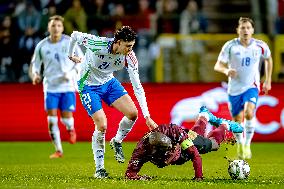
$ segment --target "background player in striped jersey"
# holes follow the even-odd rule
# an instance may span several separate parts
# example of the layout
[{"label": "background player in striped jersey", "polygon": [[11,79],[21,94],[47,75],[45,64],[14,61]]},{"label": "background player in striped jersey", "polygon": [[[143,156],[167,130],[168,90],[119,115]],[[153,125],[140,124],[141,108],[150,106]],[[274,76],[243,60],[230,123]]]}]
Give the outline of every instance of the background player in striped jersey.
[{"label": "background player in striped jersey", "polygon": [[95,130],[92,139],[92,146],[96,167],[96,171],[94,175],[97,178],[106,178],[108,174],[105,169],[104,164],[105,140],[105,135],[107,127],[107,119],[104,111],[102,108],[102,100],[110,106],[112,106],[125,115],[120,122],[118,130],[115,137],[111,141],[110,143],[115,152],[115,157],[118,162],[123,163],[125,160],[121,143],[130,131],[138,117],[138,111],[134,103],[131,98],[118,80],[113,76],[113,72],[126,68],[128,72],[134,91],[136,97],[138,101],[147,124],[150,129],[157,127],[157,125],[150,117],[148,109],[144,90],[139,78],[138,67],[138,61],[133,50],[132,49],[135,43],[136,33],[128,26],[124,26],[115,32],[114,38],[107,38],[74,31],[71,35],[72,40],[71,41],[69,51],[70,59],[77,63],[81,62],[80,57],[73,55],[73,48],[76,43],[85,47],[85,58],[81,65],[80,81],[78,82],[80,95],[82,103],[89,115],[93,119],[95,126]]},{"label": "background player in striped jersey", "polygon": [[255,128],[255,113],[258,97],[260,90],[260,73],[259,71],[262,61],[265,65],[265,79],[263,83],[262,90],[266,95],[271,88],[271,79],[273,63],[270,50],[268,46],[265,42],[256,39],[251,36],[254,34],[254,22],[249,18],[245,18],[241,17],[238,22],[237,33],[239,37],[225,43],[220,53],[214,68],[217,71],[225,74],[228,78],[229,107],[234,120],[240,123],[244,120],[244,126],[245,130],[244,134],[236,134],[238,153],[239,158],[245,159],[249,159],[252,157],[250,146],[253,136]]},{"label": "background player in striped jersey", "polygon": [[[41,75],[40,77],[42,62],[44,67],[43,76],[44,76],[43,85],[45,104],[45,108],[47,113],[47,117],[50,136],[55,146],[56,152],[49,157],[52,158],[57,158],[62,157],[63,153],[58,122],[57,111],[60,110],[61,118],[61,122],[65,125],[70,136],[69,141],[73,145],[76,141],[76,134],[74,124],[73,112],[75,111],[76,101],[75,91],[76,87],[75,80],[79,70],[79,66],[70,61],[68,57],[68,49],[70,41],[70,37],[62,34],[64,30],[63,21],[64,23],[64,18],[60,16],[57,15],[50,17],[48,24],[48,31],[50,35],[39,42],[36,47],[34,53],[31,64],[32,72],[32,80],[33,84],[38,84],[41,80]],[[81,53],[78,47],[77,49],[77,53]]]}]

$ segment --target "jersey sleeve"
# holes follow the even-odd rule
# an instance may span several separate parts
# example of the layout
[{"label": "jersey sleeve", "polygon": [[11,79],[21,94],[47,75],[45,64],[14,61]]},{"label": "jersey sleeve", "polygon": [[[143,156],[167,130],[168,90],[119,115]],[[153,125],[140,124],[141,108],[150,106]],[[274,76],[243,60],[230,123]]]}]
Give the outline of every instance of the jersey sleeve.
[{"label": "jersey sleeve", "polygon": [[71,39],[69,47],[69,52],[68,50],[69,56],[73,55],[76,42],[79,46],[84,46],[85,48],[90,50],[95,53],[100,50],[107,45],[108,45],[108,42],[105,37],[100,37],[93,35],[76,31],[74,31],[71,35]]},{"label": "jersey sleeve", "polygon": [[31,62],[32,66],[32,74],[40,74],[41,67],[42,63],[42,58],[40,50],[41,50],[42,42],[40,42],[40,44],[39,42],[35,48],[34,53],[35,54],[33,54]]},{"label": "jersey sleeve", "polygon": [[271,57],[271,52],[268,45],[264,42],[263,43],[262,47],[263,49],[263,54],[262,55],[264,59],[269,59],[267,58]]},{"label": "jersey sleeve", "polygon": [[127,70],[129,74],[130,80],[132,84],[134,92],[135,95],[138,101],[144,117],[151,115],[149,113],[149,112],[146,99],[145,92],[139,78],[138,65],[138,61],[136,57],[134,52],[133,51],[127,55],[126,58]]},{"label": "jersey sleeve", "polygon": [[149,159],[147,159],[149,153],[145,147],[145,140],[143,137],[137,144],[137,145],[132,154],[130,161],[129,161],[127,169],[125,173],[125,177],[129,179],[139,179],[139,175],[138,174],[141,169],[141,168],[143,165],[145,163],[149,161]]},{"label": "jersey sleeve", "polygon": [[71,35],[70,44],[69,42],[68,56],[73,56],[75,50],[76,42],[77,44],[76,39],[76,34],[75,36],[74,31]]},{"label": "jersey sleeve", "polygon": [[[76,44],[75,47],[74,54],[79,57],[83,57],[84,59],[84,54],[81,48]],[[75,64],[74,68],[76,72],[77,75],[80,71],[81,69],[81,64]],[[83,63],[83,60],[82,61]]]},{"label": "jersey sleeve", "polygon": [[224,44],[218,57],[218,61],[220,61],[224,63],[228,63],[229,61],[230,51],[231,45],[231,41],[229,41]]}]

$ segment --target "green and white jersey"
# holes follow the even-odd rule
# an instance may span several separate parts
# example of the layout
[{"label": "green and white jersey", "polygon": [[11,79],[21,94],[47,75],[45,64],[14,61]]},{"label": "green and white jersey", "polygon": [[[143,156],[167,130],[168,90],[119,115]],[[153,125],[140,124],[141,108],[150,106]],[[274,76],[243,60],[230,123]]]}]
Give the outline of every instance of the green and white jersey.
[{"label": "green and white jersey", "polygon": [[74,31],[71,35],[71,40],[69,50],[69,56],[73,56],[74,48],[76,43],[80,46],[84,46],[86,51],[81,67],[79,85],[79,91],[83,89],[84,85],[93,86],[103,85],[114,77],[112,72],[126,68],[128,72],[134,91],[136,97],[142,110],[144,117],[149,115],[148,109],[146,101],[145,93],[139,78],[138,67],[138,61],[133,50],[128,55],[118,54],[112,54],[111,49],[114,38],[99,37],[94,35]]},{"label": "green and white jersey", "polygon": [[230,68],[236,69],[237,73],[237,77],[233,78],[229,77],[228,84],[228,94],[235,96],[241,94],[247,90],[251,88],[258,88],[259,90],[260,84],[260,74],[259,70],[260,64],[264,59],[268,59],[271,55],[270,49],[266,43],[260,40],[252,38],[249,45],[245,47],[241,44],[239,38],[234,39],[229,41],[225,43],[219,55],[218,60],[228,65],[229,69]]},{"label": "green and white jersey", "polygon": [[[73,63],[68,57],[68,50],[70,41],[70,37],[66,35],[62,35],[61,40],[53,44],[48,37],[45,38],[38,43],[35,49],[31,63],[32,65],[32,73],[35,74],[35,73],[40,74],[41,68],[43,63],[43,88],[44,92],[71,92],[75,91],[77,87],[76,82],[78,76],[77,72],[80,66]],[[75,52],[79,53],[79,48],[77,47]],[[68,80],[66,80],[66,72],[67,74]]]}]

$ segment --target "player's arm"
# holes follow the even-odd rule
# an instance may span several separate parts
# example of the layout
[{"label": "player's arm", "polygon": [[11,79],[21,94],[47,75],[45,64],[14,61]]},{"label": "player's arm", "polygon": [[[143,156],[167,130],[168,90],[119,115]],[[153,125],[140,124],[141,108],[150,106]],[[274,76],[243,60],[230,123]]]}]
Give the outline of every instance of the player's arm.
[{"label": "player's arm", "polygon": [[76,63],[81,63],[81,58],[77,56],[74,55],[74,50],[76,42],[79,46],[82,46],[88,49],[94,53],[98,52],[99,51],[107,45],[108,45],[108,42],[105,37],[100,37],[86,33],[79,32],[77,31],[73,31],[73,32],[71,35],[71,39],[68,52],[69,58]]},{"label": "player's arm", "polygon": [[[73,72],[73,74],[79,74],[79,73],[81,69],[81,65],[79,64],[75,64],[78,63],[82,62],[82,58],[80,58],[84,56],[83,50],[82,52],[81,48],[77,45],[75,45],[74,56],[75,57],[76,57],[79,59],[77,60],[72,61],[75,62],[75,63],[72,68],[71,72]],[[70,57],[69,58],[70,60]]]},{"label": "player's arm", "polygon": [[187,140],[182,141],[181,146],[182,150],[186,151],[186,152],[189,156],[193,163],[193,166],[195,171],[195,175],[194,179],[199,181],[203,179],[202,166],[202,160],[200,155],[197,149],[194,145],[192,141],[189,139],[185,139]]},{"label": "player's arm", "polygon": [[84,46],[85,48],[89,48],[94,50],[96,45],[97,44],[93,41],[101,41],[101,39],[100,38],[93,35],[76,31],[73,31],[70,37],[71,37],[69,45],[68,54],[69,59],[76,63],[80,63],[82,62],[82,58],[78,54],[74,54],[75,51],[77,47],[77,45]]},{"label": "player's arm", "polygon": [[41,78],[40,73],[42,62],[42,58],[40,52],[40,50],[42,43],[39,43],[36,47],[34,51],[34,53],[32,57],[31,64],[31,73],[32,81],[33,85],[35,85],[41,82]]},{"label": "player's arm", "polygon": [[75,63],[81,63],[82,59],[82,58],[77,55],[74,54],[74,53],[76,49],[77,44],[81,43],[80,42],[81,36],[82,33],[80,32],[74,31],[71,35],[69,46],[68,53],[68,58]]},{"label": "player's arm", "polygon": [[237,73],[235,69],[229,68],[228,63],[230,60],[230,53],[232,45],[232,41],[227,41],[229,42],[226,42],[222,48],[222,49],[219,55],[216,63],[214,67],[214,70],[218,72],[222,73],[229,77],[236,77]]},{"label": "player's arm", "polygon": [[263,89],[262,89],[266,95],[267,93],[268,95],[268,91],[271,90],[271,81],[273,66],[273,61],[271,56],[267,59],[265,59],[265,80],[263,84]]},{"label": "player's arm", "polygon": [[236,77],[237,73],[235,69],[228,68],[227,64],[226,64],[223,62],[219,60],[218,60],[215,65],[214,68],[215,71],[222,73],[229,77]]},{"label": "player's arm", "polygon": [[[68,54],[68,57],[71,61],[68,60],[68,63],[72,65],[71,69],[65,71],[64,74],[63,79],[67,81],[73,78],[74,78],[74,76],[78,75],[81,69],[81,65],[79,64],[82,60],[82,58],[81,57],[85,56],[84,55],[80,47],[76,44],[75,43],[74,50],[74,56],[69,56]],[[70,39],[71,41],[71,38]],[[70,44],[70,41],[69,42]]]},{"label": "player's arm", "polygon": [[148,150],[144,149],[144,145],[140,145],[144,142],[142,141],[140,141],[137,145],[132,154],[132,156],[128,164],[127,170],[126,170],[125,174],[125,178],[131,180],[146,180],[151,179],[151,177],[144,175],[140,175],[138,174],[142,167],[144,163],[148,162],[147,157],[147,151]]},{"label": "player's arm", "polygon": [[144,117],[146,121],[146,123],[150,130],[154,129],[155,128],[159,126],[151,119],[148,108],[146,99],[145,92],[139,78],[138,67],[138,62],[135,55],[133,51],[127,56],[128,67],[127,68],[131,82],[133,87],[134,93],[138,101]]}]

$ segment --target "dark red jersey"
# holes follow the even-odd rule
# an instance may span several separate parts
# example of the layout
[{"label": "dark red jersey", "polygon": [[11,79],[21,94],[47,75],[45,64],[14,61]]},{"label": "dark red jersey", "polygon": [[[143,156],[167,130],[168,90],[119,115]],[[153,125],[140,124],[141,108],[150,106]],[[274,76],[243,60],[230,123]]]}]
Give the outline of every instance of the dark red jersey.
[{"label": "dark red jersey", "polygon": [[[165,124],[160,126],[156,128],[144,135],[144,137],[138,142],[136,147],[133,152],[130,160],[128,166],[125,176],[131,179],[139,178],[138,173],[145,162],[150,162],[156,165],[160,168],[164,167],[171,164],[182,164],[191,159],[193,160],[194,168],[196,173],[196,177],[202,177],[202,164],[200,156],[194,145],[189,148],[191,149],[181,150],[180,145],[183,141],[189,138],[187,133],[180,127],[176,125],[172,124]],[[160,132],[166,135],[171,139],[173,147],[165,152],[160,152],[152,149],[151,145],[149,143],[149,139],[148,137],[151,132]]]}]

